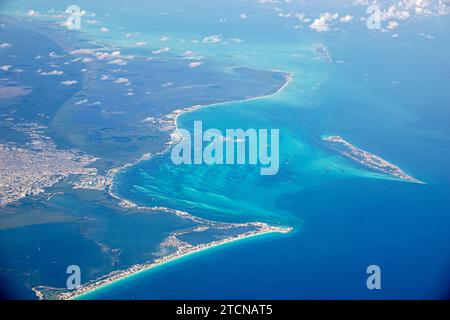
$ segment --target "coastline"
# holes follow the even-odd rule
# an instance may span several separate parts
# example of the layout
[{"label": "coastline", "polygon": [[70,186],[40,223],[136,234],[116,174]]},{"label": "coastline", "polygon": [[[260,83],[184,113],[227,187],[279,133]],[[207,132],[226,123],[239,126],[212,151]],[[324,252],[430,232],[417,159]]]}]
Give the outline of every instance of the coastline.
[{"label": "coastline", "polygon": [[[233,223],[259,221],[275,226],[294,228],[287,234],[273,232],[251,235],[182,255],[69,299],[77,302],[150,300],[158,308],[166,309],[161,299],[177,306],[187,319],[202,299],[221,300],[271,300],[444,300],[450,297],[448,268],[450,263],[450,171],[450,111],[449,70],[450,40],[450,2],[437,12],[433,2],[428,6],[432,14],[407,6],[410,15],[402,20],[402,2],[391,2],[398,12],[396,29],[387,28],[390,19],[382,21],[382,30],[368,30],[366,6],[354,2],[341,6],[325,2],[312,2],[300,7],[295,2],[271,0],[221,4],[200,10],[189,3],[140,2],[138,7],[118,2],[77,2],[83,12],[80,31],[67,30],[65,3],[4,1],[0,8],[24,18],[17,26],[35,27],[24,33],[5,23],[2,42],[12,45],[0,51],[11,66],[2,83],[17,80],[17,85],[30,85],[37,90],[10,103],[7,99],[0,119],[12,125],[2,129],[2,139],[20,144],[28,143],[21,133],[11,129],[26,120],[49,123],[48,133],[62,150],[79,146],[84,152],[104,158],[91,165],[100,170],[95,176],[72,175],[39,193],[0,208],[3,299],[8,300],[44,300],[68,290],[74,282],[83,285],[138,264],[148,264],[173,253],[183,245],[198,245],[253,231],[254,227],[223,228],[194,223],[191,219],[200,218]],[[40,35],[52,35],[56,29],[56,39],[109,56],[116,50],[136,58],[112,64],[86,54],[99,69],[92,79],[99,87],[80,91],[85,70],[84,60],[70,56],[55,59],[47,54],[65,55]],[[226,163],[226,144],[238,147],[244,140],[227,133],[241,134],[241,128],[248,138],[253,132],[279,130],[279,145],[267,144],[259,136],[240,153],[248,157],[256,143],[267,153],[254,165],[220,165],[220,143]],[[161,131],[159,121],[172,111],[197,105],[197,112],[173,116],[174,130],[184,138],[165,152],[173,131]],[[285,81],[285,74],[265,72],[273,69],[294,71],[293,81],[279,93],[266,99],[233,103],[233,100],[274,93]],[[266,161],[278,159],[278,171],[273,177],[260,177],[257,171]],[[210,163],[211,155],[219,165],[173,165],[171,151],[174,161]],[[339,136],[352,145],[331,144],[322,137]],[[325,31],[308,27],[325,14]],[[381,284],[382,290],[367,290],[367,277]],[[130,85],[113,82],[121,76],[128,78]],[[406,180],[395,176],[396,168],[409,176]],[[219,133],[215,144],[207,139],[215,132]],[[381,11],[388,10],[391,4],[381,3]],[[22,174],[33,172],[34,161]],[[366,269],[374,270],[378,277],[370,277]],[[228,68],[243,65],[243,72]],[[194,133],[201,133],[202,141],[194,139]],[[315,49],[323,44],[323,55]],[[270,156],[278,148],[279,157]],[[76,266],[80,267],[81,283]],[[15,164],[18,158],[6,162]]]},{"label": "coastline", "polygon": [[[293,81],[294,73],[289,71],[269,70],[272,72],[277,72],[286,74],[285,81],[278,89],[271,93],[259,96],[242,99],[214,103],[202,105],[196,105],[175,110],[173,112],[162,117],[159,121],[165,121],[161,119],[166,118],[169,123],[159,129],[162,131],[172,131],[168,134],[172,139],[166,143],[166,147],[162,151],[158,152],[153,155],[149,153],[144,154],[138,159],[119,167],[108,170],[106,177],[110,180],[106,188],[107,193],[114,198],[119,201],[119,205],[126,208],[132,208],[152,210],[159,209],[157,210],[174,213],[171,211],[179,212],[181,211],[168,208],[153,208],[140,206],[129,200],[122,198],[113,191],[114,185],[114,181],[119,172],[127,168],[129,168],[141,162],[166,153],[176,144],[182,140],[182,136],[179,132],[179,127],[178,120],[179,116],[205,108],[229,104],[249,101],[270,98],[281,92]],[[194,218],[197,218],[185,212],[183,212],[183,216],[189,215]],[[204,219],[198,218],[200,220],[206,221]]]},{"label": "coastline", "polygon": [[[234,236],[228,237],[224,239],[194,246],[180,251],[180,250],[146,264],[137,264],[123,270],[114,271],[96,280],[86,283],[74,291],[64,292],[55,296],[56,299],[69,300],[79,298],[102,288],[132,277],[161,265],[201,252],[230,243],[267,234],[278,233],[284,234],[292,231],[293,227],[283,227],[271,226],[265,223],[259,222],[252,222],[236,224],[212,221],[194,216],[186,212],[174,209],[162,207],[150,207],[140,206],[129,200],[125,199],[114,193],[113,189],[114,185],[114,180],[119,172],[125,169],[133,166],[142,161],[152,159],[152,154],[145,154],[138,159],[120,167],[109,170],[107,176],[110,180],[106,192],[111,196],[117,200],[122,207],[164,212],[170,214],[174,214],[182,218],[209,224],[214,223],[232,226],[258,226],[260,229],[256,231],[250,231]],[[178,117],[182,114],[208,107],[271,97],[285,89],[291,82],[293,78],[293,73],[287,72],[283,72],[287,74],[285,83],[274,92],[266,95],[253,97],[246,99],[237,100],[192,107],[181,109],[173,118],[173,124],[175,128],[171,135],[178,134]],[[46,299],[45,295],[42,291],[50,288],[43,286],[39,286],[32,289],[40,300]],[[161,155],[167,152],[177,143],[182,139],[178,139],[177,141],[171,140],[165,149],[155,155]]]},{"label": "coastline", "polygon": [[222,241],[209,243],[203,247],[195,246],[200,248],[188,252],[181,255],[171,257],[161,262],[151,264],[146,268],[139,271],[97,288],[73,298],[70,298],[70,300],[74,300],[94,292],[98,290],[103,289],[111,285],[119,283],[127,279],[130,279],[141,274],[143,274],[163,265],[168,265],[172,262],[178,261],[188,257],[199,253],[208,251],[215,248],[219,248],[224,246],[230,244],[245,240],[248,240],[266,235],[279,233],[282,234],[286,234],[292,232],[293,228],[289,227],[285,228],[280,228],[279,230],[267,231],[245,235],[239,236],[228,240],[226,239]]},{"label": "coastline", "polygon": [[[89,294],[106,287],[119,282],[133,277],[153,269],[158,266],[164,265],[174,261],[176,261],[189,256],[228,244],[243,240],[274,233],[286,234],[292,231],[293,227],[274,227],[266,224],[258,223],[263,228],[260,230],[247,232],[242,234],[211,242],[194,246],[188,249],[181,250],[169,255],[155,260],[154,262],[134,265],[129,268],[122,270],[114,271],[98,280],[84,284],[79,288],[73,291],[68,291],[55,295],[56,300],[73,300]],[[47,299],[43,291],[47,289],[55,289],[43,286],[40,286],[32,288],[39,300]]]},{"label": "coastline", "polygon": [[[274,70],[268,70],[284,74],[284,81],[279,83],[267,94],[240,99],[213,103],[184,108],[176,110],[169,114],[163,116],[161,119],[168,119],[169,125],[166,130],[159,128],[163,131],[172,131],[169,135],[172,139],[166,143],[166,147],[154,154],[146,153],[139,158],[118,167],[112,168],[106,171],[104,176],[106,180],[103,190],[112,197],[119,201],[118,205],[127,208],[134,208],[143,210],[164,212],[170,214],[174,214],[182,218],[189,219],[195,222],[199,222],[212,225],[235,226],[254,226],[255,230],[249,231],[224,238],[220,240],[179,249],[174,253],[165,256],[148,263],[136,264],[126,269],[113,271],[96,279],[91,280],[82,285],[80,289],[68,292],[61,288],[52,288],[44,286],[37,286],[31,289],[40,300],[49,298],[44,290],[53,290],[58,293],[50,295],[50,298],[63,299],[73,299],[77,298],[104,287],[146,271],[160,265],[200,252],[229,243],[266,234],[277,233],[287,233],[292,231],[293,227],[283,227],[271,226],[263,222],[232,223],[218,222],[197,217],[183,211],[162,207],[145,207],[139,206],[131,201],[121,197],[114,192],[114,183],[118,173],[125,169],[133,166],[142,161],[151,159],[155,155],[162,155],[169,151],[176,143],[180,141],[178,118],[181,114],[194,111],[203,108],[261,99],[269,98],[284,90],[293,81],[293,73],[289,72]],[[90,71],[83,75],[81,82],[81,87],[78,93],[86,89],[90,80],[89,75],[97,71],[96,63],[90,63]],[[71,47],[57,39],[48,37],[53,41],[59,45],[68,55],[71,55]],[[72,98],[65,103],[71,103]]]},{"label": "coastline", "polygon": [[[179,132],[179,128],[178,119],[181,115],[199,110],[205,108],[214,107],[233,103],[246,102],[248,101],[264,99],[272,97],[281,92],[293,81],[294,73],[289,71],[271,70],[268,71],[282,73],[286,74],[285,83],[274,92],[264,95],[241,99],[233,100],[202,105],[196,105],[181,109],[178,109],[167,115],[162,118],[172,119],[172,125],[174,129],[170,135],[174,139],[169,142],[170,146],[177,143],[183,138]],[[164,150],[165,153],[168,150]]]},{"label": "coastline", "polygon": [[[260,225],[262,230],[255,232],[248,232],[221,240],[210,242],[209,243],[195,246],[183,253],[176,253],[157,259],[151,263],[142,265],[135,265],[125,270],[112,272],[112,279],[105,275],[106,279],[88,286],[87,290],[79,294],[71,295],[68,297],[63,296],[62,299],[76,299],[113,284],[137,275],[161,265],[201,252],[230,243],[242,240],[273,233],[288,233],[292,231],[293,227],[282,227],[270,226],[261,222],[252,222],[240,224],[217,222],[229,225]],[[108,194],[119,201],[122,207],[148,210],[153,211],[161,211],[194,221],[194,222],[215,223],[212,221],[194,216],[186,212],[174,209],[162,207],[150,207],[140,206],[129,200],[125,199],[114,193],[113,189],[114,185],[114,180],[119,172],[135,165],[142,161],[151,159],[152,155],[148,154],[144,154],[141,158],[117,168],[109,170],[108,175],[111,179],[107,189]],[[181,137],[179,133],[178,117],[182,114],[199,110],[203,108],[210,107],[238,102],[242,102],[272,97],[286,88],[292,82],[294,73],[289,72],[270,70],[274,72],[281,72],[287,74],[285,83],[274,92],[264,95],[249,98],[195,106],[182,109],[173,117],[173,124],[175,129],[169,136],[180,137],[179,139],[169,141],[165,149],[154,155],[161,155],[166,153],[177,143],[181,141]],[[42,293],[34,287],[33,290],[40,299],[43,298]],[[165,116],[166,118],[174,114],[172,113]],[[119,276],[115,274],[119,272]],[[133,271],[136,267],[138,269]]]},{"label": "coastline", "polygon": [[396,165],[376,155],[355,146],[338,135],[330,135],[328,136],[322,136],[322,140],[328,143],[331,148],[346,157],[360,164],[373,170],[389,176],[396,180],[412,183],[421,184],[426,184],[426,183],[413,177],[413,176],[407,174]]}]

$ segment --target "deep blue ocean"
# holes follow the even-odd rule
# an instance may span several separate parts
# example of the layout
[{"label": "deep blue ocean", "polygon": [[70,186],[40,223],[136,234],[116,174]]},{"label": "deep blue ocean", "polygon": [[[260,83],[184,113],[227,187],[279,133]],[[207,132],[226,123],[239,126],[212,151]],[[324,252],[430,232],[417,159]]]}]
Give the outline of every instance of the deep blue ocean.
[{"label": "deep blue ocean", "polygon": [[[226,5],[219,1],[214,11],[200,14],[176,1],[156,8],[147,4],[152,23],[145,22],[145,16],[130,8],[118,19],[120,8],[112,7],[103,18],[112,31],[114,23],[141,32],[149,38],[167,34],[174,38],[220,34],[229,38],[235,36],[245,39],[240,48],[205,47],[203,53],[212,61],[224,61],[230,65],[294,72],[294,80],[281,92],[269,98],[211,106],[180,116],[177,124],[191,130],[193,121],[202,120],[205,128],[276,128],[280,130],[280,171],[277,176],[261,177],[255,167],[203,166],[174,166],[167,154],[140,163],[118,174],[115,191],[123,197],[144,205],[161,205],[186,211],[208,219],[233,222],[260,221],[294,227],[294,232],[286,235],[267,235],[217,247],[167,264],[86,295],[88,299],[423,299],[444,298],[450,296],[450,171],[450,94],[448,88],[450,77],[450,21],[448,16],[408,21],[398,29],[399,37],[391,37],[392,32],[372,32],[356,21],[341,31],[318,33],[306,29],[294,30],[288,22],[274,19],[270,29],[267,23],[272,9],[252,3]],[[338,134],[355,145],[389,161],[426,184],[415,184],[394,180],[369,170],[327,148],[319,138],[325,134]],[[244,10],[255,14],[246,27],[216,25],[217,19],[223,16],[237,16]],[[366,268],[374,264],[381,267],[382,290],[368,290]],[[170,16],[179,5],[186,14],[180,21],[166,20],[155,12],[168,11]],[[318,44],[325,45],[331,57],[331,62],[317,56],[315,49]],[[306,6],[309,12],[323,12],[323,1],[316,5]],[[202,17],[204,21],[181,31],[181,25]],[[103,4],[85,4],[98,12],[105,8]],[[170,43],[172,50],[184,50],[187,45]],[[421,32],[434,35],[432,40],[421,36]],[[191,44],[201,51],[201,44]],[[107,41],[115,41],[113,34]]]},{"label": "deep blue ocean", "polygon": [[[120,285],[116,289],[100,291],[92,296],[98,298],[182,299],[187,298],[343,298],[442,298],[448,294],[449,285],[450,247],[448,207],[450,177],[446,166],[450,155],[448,128],[448,112],[449,98],[445,88],[448,84],[449,48],[448,36],[439,23],[425,26],[442,37],[439,50],[431,50],[425,39],[417,40],[414,29],[401,40],[355,31],[351,34],[324,36],[323,40],[335,61],[341,59],[346,61],[323,71],[320,65],[316,71],[326,78],[311,94],[302,82],[302,65],[294,69],[296,81],[278,98],[210,107],[181,117],[178,124],[191,129],[193,121],[200,119],[212,128],[280,127],[282,140],[281,155],[289,161],[275,178],[255,178],[255,170],[247,175],[238,169],[239,177],[230,181],[228,168],[174,168],[167,159],[158,159],[132,169],[121,178],[119,190],[126,196],[143,203],[155,203],[151,199],[162,197],[157,203],[191,211],[206,218],[239,221],[250,219],[291,224],[296,230],[292,235],[254,239],[194,256]],[[380,179],[370,179],[348,167],[349,163],[336,163],[332,174],[325,170],[334,166],[316,140],[323,133],[338,133],[356,145],[388,159],[427,182],[427,186]],[[382,291],[369,291],[366,286],[366,267],[372,264],[380,265],[382,272]],[[156,193],[145,189],[146,184],[158,186]],[[227,202],[217,198],[218,193],[229,196]],[[145,191],[135,192],[135,185],[143,187]],[[325,157],[324,164],[315,157]],[[290,142],[300,140],[301,144]]]}]

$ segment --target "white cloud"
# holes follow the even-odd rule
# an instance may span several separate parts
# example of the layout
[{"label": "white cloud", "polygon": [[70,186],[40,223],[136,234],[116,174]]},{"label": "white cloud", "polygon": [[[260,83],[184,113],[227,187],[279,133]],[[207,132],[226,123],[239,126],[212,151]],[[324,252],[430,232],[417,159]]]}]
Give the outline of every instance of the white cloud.
[{"label": "white cloud", "polygon": [[423,33],[425,32],[421,32],[419,33],[418,34],[418,35],[426,38],[431,40],[434,39],[434,36],[433,36],[429,34]]},{"label": "white cloud", "polygon": [[222,38],[221,39],[221,35],[212,35],[210,36],[204,37],[203,39],[203,43],[216,43],[221,42]]},{"label": "white cloud", "polygon": [[100,28],[100,32],[107,33],[105,32],[109,32],[109,29],[105,27],[101,27],[103,28]]},{"label": "white cloud", "polygon": [[243,42],[243,40],[239,38],[233,38],[229,39],[229,40],[235,43],[239,43]]},{"label": "white cloud", "polygon": [[0,70],[2,70],[6,72],[13,66],[10,65],[4,65],[0,67]]},{"label": "white cloud", "polygon": [[419,16],[434,16],[445,15],[450,14],[450,8],[448,0],[434,0],[436,1],[428,0],[399,0],[396,1],[386,9],[381,12],[380,16],[382,21],[395,20],[406,20],[414,15]]},{"label": "white cloud", "polygon": [[329,23],[335,20],[339,17],[339,13],[331,13],[328,12],[321,14],[319,18],[315,19],[310,25],[309,27],[313,30],[317,31],[318,32],[322,32],[329,31]]},{"label": "white cloud", "polygon": [[287,13],[279,12],[278,15],[280,17],[286,18],[290,18],[293,14],[292,12]]},{"label": "white cloud", "polygon": [[75,55],[81,55],[79,54],[83,55],[92,54],[94,53],[94,50],[92,49],[86,48],[82,48],[80,49],[74,50],[70,52],[70,54]]},{"label": "white cloud", "polygon": [[59,55],[57,54],[53,51],[48,54],[50,56],[48,57],[55,58],[61,58],[65,56],[63,55]]},{"label": "white cloud", "polygon": [[281,1],[275,0],[257,0],[258,3],[263,4],[276,4],[280,2]]},{"label": "white cloud", "polygon": [[144,46],[148,44],[144,41],[139,41],[134,44],[137,46]]},{"label": "white cloud", "polygon": [[397,27],[398,29],[399,23],[396,21],[389,21],[388,24],[387,29],[392,30],[396,29]]},{"label": "white cloud", "polygon": [[9,48],[12,46],[8,43],[1,43],[0,46],[1,49]]},{"label": "white cloud", "polygon": [[127,61],[126,61],[122,59],[116,59],[109,61],[108,64],[113,64],[121,66],[123,66],[127,65]]},{"label": "white cloud", "polygon": [[369,4],[369,0],[354,0],[353,3],[353,5],[360,6],[367,6]]},{"label": "white cloud", "polygon": [[110,58],[110,54],[107,52],[97,52],[93,55],[99,60],[102,60]]},{"label": "white cloud", "polygon": [[40,15],[39,12],[36,11],[32,9],[31,9],[27,11],[26,15],[30,17],[36,17]]},{"label": "white cloud", "polygon": [[195,52],[190,50],[183,52],[183,55],[188,57],[190,56],[194,56],[195,54]]},{"label": "white cloud", "polygon": [[129,79],[122,77],[119,78],[114,82],[120,84],[125,83],[129,83]]},{"label": "white cloud", "polygon": [[148,117],[141,121],[144,122],[148,122],[153,123],[155,122],[155,118],[151,116]]},{"label": "white cloud", "polygon": [[339,20],[344,23],[345,23],[349,22],[353,20],[353,16],[349,15],[347,15],[340,17],[340,19]]},{"label": "white cloud", "polygon": [[153,54],[158,54],[170,51],[170,48],[168,47],[164,47],[166,48],[162,48],[157,50],[152,51]]},{"label": "white cloud", "polygon": [[59,76],[64,74],[64,72],[60,70],[53,70],[49,72],[41,72],[40,74],[44,76]]},{"label": "white cloud", "polygon": [[86,99],[82,99],[84,100],[77,101],[75,104],[75,105],[79,105],[87,103],[89,101]]},{"label": "white cloud", "polygon": [[200,66],[204,63],[202,62],[191,62],[190,64],[189,62],[189,67],[191,68],[195,68]]},{"label": "white cloud", "polygon": [[119,51],[114,51],[111,53],[98,51],[93,54],[98,60],[111,59],[121,57],[121,52]]},{"label": "white cloud", "polygon": [[78,83],[78,81],[72,80],[64,80],[66,81],[62,81],[61,84],[69,86],[73,85],[77,83]]}]

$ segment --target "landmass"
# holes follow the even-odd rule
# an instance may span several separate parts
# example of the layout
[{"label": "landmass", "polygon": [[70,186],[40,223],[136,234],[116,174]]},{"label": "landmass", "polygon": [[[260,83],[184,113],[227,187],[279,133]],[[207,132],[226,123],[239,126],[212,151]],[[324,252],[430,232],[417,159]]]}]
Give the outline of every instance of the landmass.
[{"label": "landmass", "polygon": [[329,52],[326,47],[322,44],[320,44],[315,47],[315,50],[319,58],[324,59],[326,62],[331,63],[332,61],[331,56]]},{"label": "landmass", "polygon": [[[25,284],[41,299],[72,299],[109,284],[178,258],[227,243],[262,234],[290,232],[293,228],[268,225],[260,221],[237,224],[206,220],[182,211],[163,207],[144,207],[114,193],[114,180],[118,172],[139,162],[168,151],[177,141],[177,117],[181,114],[209,106],[246,100],[264,98],[282,91],[293,80],[290,72],[257,70],[246,68],[230,68],[216,77],[211,77],[208,72],[198,72],[188,77],[179,76],[174,85],[173,72],[195,72],[176,56],[166,64],[86,40],[79,41],[68,37],[67,31],[51,24],[2,17],[9,39],[4,39],[13,44],[2,57],[12,64],[22,63],[26,67],[22,73],[8,73],[7,86],[1,93],[3,98],[0,119],[0,217],[3,229],[15,229],[25,226],[63,223],[69,221],[77,224],[80,236],[96,246],[106,258],[101,266],[87,267],[88,281],[75,291],[35,285],[50,282],[45,278],[37,277]],[[178,217],[183,223],[180,230],[165,232],[157,252],[147,248],[140,253],[134,246],[129,258],[122,258],[131,246],[125,239],[116,242],[104,238],[97,231],[112,227],[104,222],[123,217],[130,219],[152,213],[152,220],[165,215]],[[30,273],[39,274],[39,266],[32,268],[31,262],[21,270],[14,271],[27,279]],[[14,42],[18,34],[25,39],[31,37],[41,45],[21,47],[29,42]],[[11,89],[11,84],[18,82],[27,74],[33,74],[20,89]],[[148,74],[159,74],[149,79]],[[70,208],[64,202],[70,199]],[[41,30],[45,35],[34,31]]]},{"label": "landmass", "polygon": [[88,282],[82,285],[78,289],[72,290],[39,286],[32,289],[40,300],[48,299],[55,300],[64,300],[75,299],[101,288],[134,275],[151,269],[155,267],[175,260],[185,256],[235,241],[260,235],[271,233],[289,233],[293,228],[275,227],[262,223],[245,223],[238,226],[254,226],[255,230],[228,237],[223,239],[202,244],[194,245],[179,240],[176,235],[169,236],[163,244],[165,246],[175,247],[177,251],[149,263],[138,264],[134,265],[127,269],[115,271],[96,280]]},{"label": "landmass", "polygon": [[[178,117],[185,113],[193,112],[202,108],[211,107],[233,103],[252,100],[261,99],[267,98],[276,94],[282,91],[292,82],[294,75],[292,72],[273,70],[270,72],[277,73],[283,75],[284,83],[267,94],[258,96],[253,96],[242,99],[220,102],[210,104],[200,105],[195,105],[185,108],[177,109],[166,115],[158,119],[151,118],[146,120],[158,125],[161,131],[171,132],[170,133],[171,140],[167,142],[168,147],[178,143],[182,137],[178,130],[178,126],[177,123]],[[245,68],[234,68],[234,70],[244,70],[248,70]]]},{"label": "landmass", "polygon": [[[176,215],[181,218],[188,219],[201,225],[192,229],[173,232],[161,243],[161,247],[171,247],[177,250],[173,253],[169,254],[148,263],[136,264],[126,269],[112,272],[95,280],[88,282],[73,290],[43,286],[39,286],[32,289],[40,300],[61,300],[76,299],[96,290],[129,277],[182,257],[228,243],[256,236],[272,233],[288,233],[292,231],[293,227],[272,226],[262,222],[251,222],[238,224],[218,222],[200,218],[183,211],[164,207],[148,207],[140,206],[129,200],[122,198],[113,192],[113,185],[114,177],[118,172],[143,160],[151,159],[151,154],[145,154],[138,160],[120,167],[110,170],[106,176],[83,176],[73,187],[77,188],[107,190],[109,194],[119,201],[119,205],[125,208],[163,212]],[[162,154],[170,150],[173,145],[180,141],[180,137],[178,133],[177,119],[181,114],[220,104],[232,103],[237,101],[231,101],[205,105],[198,105],[176,110],[158,120],[148,119],[154,123],[159,123],[161,131],[170,131],[171,140],[166,144],[166,148],[157,154]],[[251,230],[242,232],[213,241],[193,245],[180,239],[181,236],[191,233],[198,233],[207,231],[211,229],[232,229],[251,228]],[[281,91],[292,81],[293,73],[285,73],[285,83],[273,92],[263,96],[246,98],[245,100],[265,98]]]},{"label": "landmass", "polygon": [[356,147],[351,144],[338,135],[334,135],[330,136],[326,136],[321,138],[328,143],[331,148],[337,151],[343,155],[357,162],[362,165],[391,176],[408,182],[424,184],[425,183],[409,175],[404,172],[397,166],[385,160],[378,156]]},{"label": "landmass", "polygon": [[62,150],[58,149],[50,137],[44,135],[42,130],[47,127],[34,123],[27,123],[19,125],[14,125],[13,129],[22,132],[29,137],[30,141],[26,146],[19,146],[13,143],[0,144],[0,207],[30,195],[36,195],[42,193],[57,182],[71,175],[95,175],[98,171],[94,168],[87,168],[88,165],[97,160],[92,157],[84,154],[76,150]]}]

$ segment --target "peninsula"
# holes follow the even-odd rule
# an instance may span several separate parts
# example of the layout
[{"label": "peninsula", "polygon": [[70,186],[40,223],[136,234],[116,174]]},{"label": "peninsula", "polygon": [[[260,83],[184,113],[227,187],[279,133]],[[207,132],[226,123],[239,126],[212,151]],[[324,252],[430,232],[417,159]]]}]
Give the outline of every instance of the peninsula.
[{"label": "peninsula", "polygon": [[403,180],[408,182],[424,184],[425,183],[409,175],[404,172],[397,166],[385,160],[378,156],[356,147],[351,144],[338,135],[328,136],[322,137],[322,140],[327,141],[331,148],[337,151],[343,155],[363,165],[372,169],[394,177],[398,179]]},{"label": "peninsula", "polygon": [[157,259],[151,262],[134,265],[126,269],[111,272],[111,273],[92,281],[90,281],[80,286],[78,289],[72,290],[42,286],[36,287],[32,289],[40,300],[52,299],[50,300],[67,300],[79,298],[89,293],[127,278],[154,268],[159,265],[165,264],[185,256],[200,252],[215,247],[243,239],[270,233],[288,233],[292,231],[293,227],[282,227],[270,226],[264,223],[256,222],[247,223],[239,225],[243,227],[248,226],[255,227],[255,229],[241,234],[228,237],[220,240],[196,245],[191,245],[179,240],[175,235],[170,236],[166,239],[165,244],[170,246],[174,246],[178,249],[173,253]]}]

